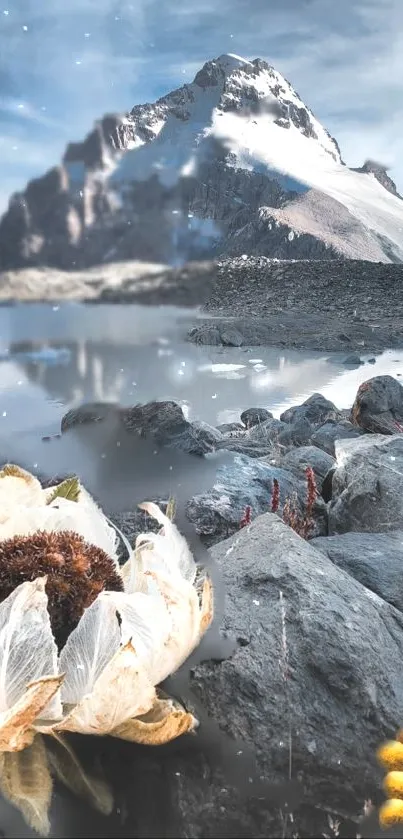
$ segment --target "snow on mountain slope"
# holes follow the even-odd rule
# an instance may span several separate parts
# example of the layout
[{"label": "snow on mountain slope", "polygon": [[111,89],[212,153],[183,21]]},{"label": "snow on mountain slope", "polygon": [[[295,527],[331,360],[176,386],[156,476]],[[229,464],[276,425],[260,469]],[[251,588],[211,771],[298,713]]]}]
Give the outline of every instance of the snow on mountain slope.
[{"label": "snow on mountain slope", "polygon": [[403,261],[403,203],[383,170],[351,170],[343,163],[337,144],[282,75],[260,58],[250,61],[229,53],[205,64],[192,81],[151,104],[139,105],[123,117],[105,116],[82,143],[69,144],[62,164],[28,185],[24,193],[11,197],[9,209],[0,222],[0,268],[42,264],[78,268],[118,259],[177,263],[229,253],[259,253],[278,258],[351,258],[385,262]]}]

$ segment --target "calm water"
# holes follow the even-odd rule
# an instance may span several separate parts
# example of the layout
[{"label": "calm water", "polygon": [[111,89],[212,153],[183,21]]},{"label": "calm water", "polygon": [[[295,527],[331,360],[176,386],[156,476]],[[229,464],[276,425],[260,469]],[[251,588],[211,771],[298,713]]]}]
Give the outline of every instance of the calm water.
[{"label": "calm water", "polygon": [[[183,339],[197,314],[175,309],[105,306],[86,307],[72,304],[60,306],[19,306],[0,309],[0,458],[15,452],[27,466],[41,460],[40,449],[45,452],[56,472],[58,455],[66,465],[65,437],[56,444],[41,443],[41,436],[58,431],[61,417],[68,408],[86,400],[118,401],[127,405],[152,399],[174,399],[180,402],[188,416],[216,424],[237,419],[244,407],[265,406],[278,416],[287,405],[300,402],[317,389],[343,408],[351,405],[360,382],[378,373],[403,374],[403,353],[386,352],[372,365],[367,363],[356,370],[347,370],[340,362],[316,353],[305,353],[263,348],[233,349],[194,347]],[[249,765],[236,766],[244,749],[228,741],[221,741],[213,722],[203,718],[203,709],[196,709],[203,723],[197,738],[186,738],[156,752],[109,740],[78,738],[78,755],[88,768],[101,768],[113,786],[116,804],[112,815],[106,819],[59,788],[53,800],[51,837],[167,837],[190,835],[174,803],[177,795],[177,776],[196,772],[201,750],[210,764],[222,766],[226,784],[235,786],[240,797],[250,795],[249,777],[254,775]],[[99,472],[100,454],[96,446],[91,456],[81,450],[67,449],[68,466],[74,470],[79,462],[83,479],[96,473],[100,498],[105,475],[111,480],[110,466]],[[34,836],[13,808],[0,799],[0,837]],[[202,491],[201,482],[211,480],[199,464],[196,472],[192,466],[193,491]],[[187,469],[178,462],[176,469],[184,497],[191,497],[182,473]],[[207,784],[205,773],[200,770],[197,786]],[[186,696],[183,680],[177,695]],[[153,478],[161,489],[161,476],[156,473]],[[117,484],[109,493],[116,495]]]},{"label": "calm water", "polygon": [[0,438],[24,434],[43,434],[58,430],[60,419],[68,408],[87,400],[116,401],[128,405],[153,399],[173,399],[181,403],[188,418],[202,419],[213,424],[237,420],[244,407],[264,406],[278,416],[285,407],[302,401],[315,391],[320,391],[342,408],[352,405],[358,385],[367,378],[380,373],[403,374],[403,352],[388,351],[377,357],[376,363],[349,370],[342,364],[339,356],[333,359],[318,353],[266,348],[225,348],[197,347],[184,341],[184,335],[198,314],[179,309],[135,306],[87,306],[68,304],[55,307],[44,305],[0,308]]}]

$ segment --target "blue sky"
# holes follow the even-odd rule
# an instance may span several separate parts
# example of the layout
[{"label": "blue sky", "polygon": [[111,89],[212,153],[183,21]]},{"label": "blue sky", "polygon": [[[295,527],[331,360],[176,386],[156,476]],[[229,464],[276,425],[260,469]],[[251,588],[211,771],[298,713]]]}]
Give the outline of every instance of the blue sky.
[{"label": "blue sky", "polygon": [[286,75],[306,103],[339,142],[343,157],[349,165],[359,165],[369,156],[390,166],[390,174],[403,190],[403,0],[297,0],[115,0],[0,0],[0,209],[4,209],[10,194],[59,161],[67,142],[84,138],[94,120],[106,112],[127,110],[141,102],[150,101],[191,79],[206,60],[231,51],[248,58],[263,57]]}]

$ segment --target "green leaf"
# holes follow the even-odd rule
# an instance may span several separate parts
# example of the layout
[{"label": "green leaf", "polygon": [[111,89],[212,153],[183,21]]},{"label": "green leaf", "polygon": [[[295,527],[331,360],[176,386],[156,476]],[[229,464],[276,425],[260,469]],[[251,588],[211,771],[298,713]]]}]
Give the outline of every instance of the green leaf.
[{"label": "green leaf", "polygon": [[167,504],[166,511],[166,516],[172,521],[174,520],[176,512],[176,501],[174,497],[170,497]]},{"label": "green leaf", "polygon": [[80,486],[79,479],[75,476],[74,476],[63,481],[62,483],[55,487],[54,492],[49,497],[47,501],[48,505],[58,497],[62,497],[75,502],[78,502],[80,493]]}]

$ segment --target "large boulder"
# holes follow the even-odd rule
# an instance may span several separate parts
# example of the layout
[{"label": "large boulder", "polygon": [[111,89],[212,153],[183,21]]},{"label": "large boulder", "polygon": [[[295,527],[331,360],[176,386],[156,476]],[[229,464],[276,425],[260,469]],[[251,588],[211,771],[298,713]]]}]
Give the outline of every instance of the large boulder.
[{"label": "large boulder", "polygon": [[320,537],[311,541],[311,545],[322,552],[335,564],[344,570],[365,586],[403,612],[403,530],[389,533],[349,533],[328,537]]},{"label": "large boulder", "polygon": [[383,435],[366,435],[355,440],[336,441],[337,467],[332,478],[332,499],[329,512],[329,535],[351,531],[383,532],[403,529],[403,499],[402,495],[403,477],[403,435],[399,435],[387,437]]},{"label": "large boulder", "polygon": [[225,629],[238,637],[239,647],[233,658],[218,665],[205,664],[195,669],[191,684],[203,707],[234,740],[245,739],[256,753],[258,774],[267,781],[284,782],[290,775],[299,781],[303,800],[293,811],[292,832],[284,832],[279,810],[284,809],[263,791],[245,803],[215,766],[208,773],[208,785],[197,796],[194,791],[196,767],[187,772],[183,767],[176,797],[189,835],[193,837],[274,837],[285,835],[307,837],[328,835],[327,813],[337,814],[344,827],[341,835],[354,837],[362,831],[347,822],[357,820],[365,800],[376,802],[384,796],[378,787],[383,774],[376,761],[376,748],[395,733],[403,718],[403,681],[400,676],[403,653],[403,615],[351,577],[287,528],[277,517],[267,513],[233,537],[210,550],[221,571],[226,585]]},{"label": "large boulder", "polygon": [[352,410],[352,419],[355,424],[368,431],[375,433],[388,434],[392,435],[403,431],[403,388],[397,380],[388,375],[381,375],[373,378],[361,384],[358,390]]},{"label": "large boulder", "polygon": [[314,393],[303,403],[298,406],[294,406],[288,409],[281,414],[280,419],[284,422],[289,423],[294,422],[298,419],[303,418],[307,420],[312,424],[317,426],[323,424],[330,419],[342,419],[341,413],[332,402],[319,393]]},{"label": "large boulder", "polygon": [[[274,479],[278,480],[280,496],[278,511],[281,515],[286,499],[295,497],[298,512],[302,515],[306,512],[307,490],[307,482],[291,472],[261,460],[257,460],[236,453],[231,461],[218,466],[215,481],[211,488],[190,498],[186,508],[187,516],[206,543],[210,545],[225,538],[239,530],[241,521],[248,506],[252,519],[270,510],[274,483]],[[323,535],[327,533],[327,509],[322,499],[318,498],[315,503],[313,512],[314,524],[312,535]]]}]

